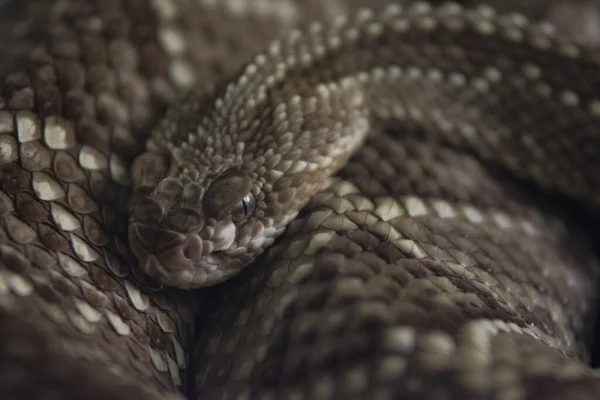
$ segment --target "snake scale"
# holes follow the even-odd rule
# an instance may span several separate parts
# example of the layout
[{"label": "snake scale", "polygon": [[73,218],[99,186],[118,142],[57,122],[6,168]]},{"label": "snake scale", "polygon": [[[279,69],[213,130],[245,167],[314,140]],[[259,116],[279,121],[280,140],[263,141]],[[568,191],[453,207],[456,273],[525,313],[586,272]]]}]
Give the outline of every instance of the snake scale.
[{"label": "snake scale", "polygon": [[[598,291],[598,263],[592,226],[600,196],[596,164],[600,146],[600,54],[557,33],[547,24],[534,24],[501,1],[502,13],[487,6],[378,1],[200,0],[33,0],[1,4],[0,36],[0,399],[393,399],[594,399],[600,396],[600,374],[589,366]],[[548,7],[549,2],[530,2],[531,7]]]}]

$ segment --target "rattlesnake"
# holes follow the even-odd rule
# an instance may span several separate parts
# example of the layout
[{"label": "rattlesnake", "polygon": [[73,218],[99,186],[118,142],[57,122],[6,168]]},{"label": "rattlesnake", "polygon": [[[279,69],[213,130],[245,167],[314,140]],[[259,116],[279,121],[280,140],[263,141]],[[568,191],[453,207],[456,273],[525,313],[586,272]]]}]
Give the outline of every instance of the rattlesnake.
[{"label": "rattlesnake", "polygon": [[[600,392],[600,376],[587,365],[597,293],[597,263],[587,227],[565,205],[595,207],[598,201],[596,162],[600,108],[599,55],[517,15],[497,15],[489,6],[464,9],[453,3],[434,6],[421,2],[400,7],[375,1],[372,11],[355,11],[353,2],[130,0],[38,0],[10,5],[0,27],[0,43],[7,56],[1,61],[0,134],[2,237],[0,255],[0,398],[178,398],[182,392],[190,398],[332,399],[337,398],[596,398]],[[169,268],[189,265],[178,257],[205,252],[213,244],[221,253],[209,272],[168,274]],[[240,162],[233,176],[253,183],[218,197],[212,180]],[[202,248],[180,248],[182,224],[203,236]],[[218,229],[205,235],[213,213],[225,219],[223,242],[210,244]],[[168,226],[171,242],[150,240],[159,226]],[[158,184],[170,163],[172,182]],[[198,166],[207,161],[223,163],[218,170]],[[186,188],[175,183],[186,166]],[[163,263],[144,262],[151,252]],[[289,160],[273,161],[285,148]],[[253,172],[269,178],[257,185]],[[240,248],[229,254],[225,242]],[[311,24],[315,18],[333,21]]]}]

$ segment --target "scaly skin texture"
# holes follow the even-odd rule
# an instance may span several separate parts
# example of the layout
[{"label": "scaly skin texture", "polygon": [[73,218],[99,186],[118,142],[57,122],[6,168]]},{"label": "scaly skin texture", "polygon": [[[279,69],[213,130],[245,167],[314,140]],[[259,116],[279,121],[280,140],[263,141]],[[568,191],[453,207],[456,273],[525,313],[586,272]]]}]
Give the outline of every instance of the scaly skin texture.
[{"label": "scaly skin texture", "polygon": [[[216,284],[236,274],[272,243],[318,189],[323,180],[344,164],[376,124],[419,123],[426,136],[468,149],[481,157],[511,169],[516,175],[536,180],[540,185],[596,202],[598,181],[595,171],[581,167],[594,161],[596,153],[578,153],[578,160],[562,156],[565,165],[556,166],[557,146],[540,127],[570,130],[581,125],[591,148],[597,148],[594,125],[600,114],[600,98],[594,97],[600,84],[595,69],[573,60],[583,51],[534,27],[522,30],[513,19],[496,22],[483,11],[464,14],[452,6],[433,11],[416,6],[407,12],[392,6],[375,16],[372,11],[360,13],[348,21],[339,20],[324,27],[319,24],[302,33],[296,32],[274,43],[227,86],[207,95],[194,93],[170,113],[153,134],[145,153],[134,162],[132,176],[135,192],[130,220],[130,243],[145,272],[166,285],[187,288]],[[522,103],[545,102],[535,115],[513,115],[514,100],[523,89],[532,92]],[[560,70],[571,68],[582,80],[569,84],[544,72],[550,65]],[[502,55],[479,52],[480,42],[473,44],[472,35],[488,38],[488,46]],[[513,43],[531,40],[531,52],[526,55]],[[524,82],[506,81],[502,76],[507,73],[517,74]],[[553,117],[559,107],[566,123]],[[534,63],[529,59],[536,52],[542,61]],[[510,60],[497,67],[502,58]],[[247,214],[239,222],[238,213]],[[561,168],[560,177],[553,172]]]},{"label": "scaly skin texture", "polygon": [[[0,310],[3,320],[2,345],[8,344],[0,363],[0,398],[49,398],[58,393],[59,398],[110,398],[119,387],[131,387],[116,398],[159,398],[179,392],[186,378],[193,309],[193,294],[165,290],[135,269],[135,260],[128,248],[126,233],[129,193],[128,162],[139,152],[155,120],[197,79],[210,82],[235,69],[265,42],[272,39],[286,26],[280,16],[251,12],[234,14],[224,6],[203,8],[189,2],[111,1],[14,2],[3,14],[0,95],[1,190],[0,199],[2,222],[0,253]],[[106,386],[106,391],[95,391],[80,375]],[[223,26],[230,27],[227,33],[221,32]]]},{"label": "scaly skin texture", "polygon": [[[539,188],[553,189],[592,206],[599,202],[594,167],[598,149],[598,57],[519,19],[416,6],[401,24],[389,12],[371,17],[376,25],[404,26],[403,40],[390,40],[396,33],[374,27],[359,13],[341,27],[330,26],[298,35],[299,45],[311,38],[311,46],[301,50],[283,40],[259,72],[248,79],[248,87],[270,85],[268,69],[289,53],[307,54],[312,61],[285,73],[280,85],[270,88],[261,109],[244,101],[262,101],[260,90],[238,90],[247,64],[275,38],[319,16],[334,16],[361,2],[222,1],[126,0],[35,2],[10,7],[0,25],[1,43],[13,43],[0,63],[0,213],[0,399],[178,398],[183,391],[189,398],[408,398],[538,399],[599,397],[600,376],[586,365],[596,298],[597,262],[585,232],[576,219]],[[254,112],[264,122],[252,137],[272,135],[276,111],[293,109],[296,95],[302,95],[300,112],[287,114],[285,124],[315,124],[331,133],[361,132],[368,138],[334,178],[325,180],[313,197],[297,181],[314,179],[312,173],[286,179],[298,185],[286,208],[309,202],[270,251],[225,284],[192,292],[164,288],[138,269],[127,238],[127,222],[154,188],[139,183],[145,179],[162,180],[158,164],[132,164],[153,128],[149,159],[200,170],[183,144],[205,119],[233,137],[213,136],[214,155],[236,146],[233,121]],[[357,40],[339,51],[328,47],[337,30],[356,32]],[[149,199],[163,212],[181,209],[162,190]],[[238,106],[240,113],[224,113],[230,124],[223,124],[210,113]],[[322,121],[310,113],[312,97],[321,108]],[[265,186],[253,186],[259,211],[261,204]],[[180,100],[160,124],[155,124],[169,106]],[[257,172],[245,164],[238,175],[246,176]],[[279,201],[280,188],[271,192],[271,206]],[[233,199],[216,197],[214,209]],[[199,202],[192,185],[186,198]],[[340,157],[326,174],[346,161]]]}]

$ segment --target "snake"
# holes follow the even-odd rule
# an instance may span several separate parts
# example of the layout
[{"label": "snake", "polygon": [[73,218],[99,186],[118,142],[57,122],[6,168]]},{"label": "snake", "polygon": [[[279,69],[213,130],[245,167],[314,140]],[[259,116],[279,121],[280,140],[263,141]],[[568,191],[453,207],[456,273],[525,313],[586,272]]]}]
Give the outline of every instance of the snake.
[{"label": "snake", "polygon": [[[0,399],[594,399],[600,395],[600,374],[590,364],[597,309],[599,268],[594,234],[600,186],[595,166],[600,145],[600,58],[597,48],[558,31],[554,25],[510,11],[510,2],[499,2],[497,11],[489,5],[436,2],[246,0],[35,0],[0,3],[0,223]],[[531,1],[531,8],[546,9],[551,3]]]}]

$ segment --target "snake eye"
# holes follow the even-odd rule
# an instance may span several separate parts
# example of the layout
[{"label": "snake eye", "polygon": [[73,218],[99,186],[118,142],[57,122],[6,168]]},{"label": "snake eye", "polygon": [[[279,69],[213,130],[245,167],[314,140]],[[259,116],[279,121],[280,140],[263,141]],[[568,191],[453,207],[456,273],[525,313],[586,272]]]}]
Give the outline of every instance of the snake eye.
[{"label": "snake eye", "polygon": [[252,193],[248,193],[243,199],[234,206],[231,212],[232,220],[235,224],[240,224],[244,222],[251,216],[255,209],[256,205],[255,198]]}]

